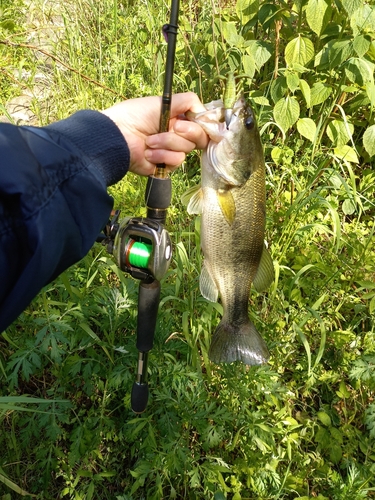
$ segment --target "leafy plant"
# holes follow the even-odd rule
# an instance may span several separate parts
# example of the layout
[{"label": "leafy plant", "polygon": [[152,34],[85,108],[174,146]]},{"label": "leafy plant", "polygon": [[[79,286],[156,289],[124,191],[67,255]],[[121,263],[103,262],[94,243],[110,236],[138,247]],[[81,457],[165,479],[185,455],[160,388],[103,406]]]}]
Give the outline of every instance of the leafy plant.
[{"label": "leafy plant", "polygon": [[[138,283],[123,274],[98,244],[85,258],[47,286],[13,325],[0,335],[0,497],[9,498],[10,492],[44,498],[127,500],[161,498],[358,499],[374,496],[374,349],[375,341],[374,166],[374,5],[356,0],[297,0],[293,3],[281,1],[249,0],[201,2],[181,2],[180,28],[177,40],[175,91],[194,90],[207,102],[221,97],[221,76],[230,70],[244,76],[241,86],[255,109],[265,151],[267,175],[267,239],[275,263],[276,280],[266,294],[250,296],[249,312],[273,353],[268,367],[247,368],[239,364],[214,366],[207,357],[211,335],[222,314],[221,305],[209,303],[199,295],[198,278],[201,266],[200,219],[188,216],[179,198],[199,177],[199,157],[195,152],[172,177],[173,197],[167,225],[174,243],[174,261],[164,280],[155,341],[149,362],[150,400],[146,413],[136,417],[130,410],[130,395],[135,376],[137,355],[135,340]],[[160,29],[168,19],[169,4],[160,1],[128,2],[81,0],[59,4],[37,0],[32,2],[0,1],[0,73],[2,114],[15,121],[10,104],[14,96],[33,94],[31,123],[42,125],[84,107],[101,109],[122,98],[161,93],[166,49]],[[144,180],[130,175],[110,191],[123,215],[144,215]]]}]

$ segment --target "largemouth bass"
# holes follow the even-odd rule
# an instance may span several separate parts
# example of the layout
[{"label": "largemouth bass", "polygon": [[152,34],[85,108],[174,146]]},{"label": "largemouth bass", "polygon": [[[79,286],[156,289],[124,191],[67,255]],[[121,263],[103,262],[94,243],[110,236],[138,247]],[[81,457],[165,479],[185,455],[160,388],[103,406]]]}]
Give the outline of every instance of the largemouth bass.
[{"label": "largemouth bass", "polygon": [[189,114],[187,118],[200,124],[210,137],[210,141],[202,156],[202,187],[191,196],[187,208],[189,213],[201,213],[201,246],[205,257],[200,277],[200,291],[205,298],[213,302],[217,302],[219,293],[223,307],[223,316],[213,336],[208,356],[214,363],[240,361],[249,365],[257,365],[267,362],[269,354],[266,344],[249,318],[248,310],[251,282],[258,291],[266,290],[275,277],[271,256],[265,248],[264,239],[266,217],[265,208],[265,168],[262,145],[253,110],[242,96],[235,103],[229,113],[221,100],[206,105],[207,111],[196,114]]}]

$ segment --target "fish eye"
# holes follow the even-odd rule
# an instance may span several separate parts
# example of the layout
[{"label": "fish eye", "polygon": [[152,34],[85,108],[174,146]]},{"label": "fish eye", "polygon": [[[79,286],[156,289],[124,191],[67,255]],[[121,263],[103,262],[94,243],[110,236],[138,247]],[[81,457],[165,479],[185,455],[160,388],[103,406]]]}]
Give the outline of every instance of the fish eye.
[{"label": "fish eye", "polygon": [[250,116],[245,119],[245,126],[247,130],[251,130],[253,129],[255,124],[254,120],[252,116]]}]

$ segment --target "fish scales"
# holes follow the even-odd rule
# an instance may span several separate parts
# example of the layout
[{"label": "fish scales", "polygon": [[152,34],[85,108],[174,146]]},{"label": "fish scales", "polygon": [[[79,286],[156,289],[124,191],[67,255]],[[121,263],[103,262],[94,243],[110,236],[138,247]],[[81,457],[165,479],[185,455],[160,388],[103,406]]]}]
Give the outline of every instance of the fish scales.
[{"label": "fish scales", "polygon": [[264,246],[264,235],[266,218],[265,209],[265,170],[262,146],[252,110],[242,97],[233,106],[233,113],[228,128],[223,123],[224,108],[221,101],[215,101],[208,106],[208,111],[189,118],[201,124],[211,138],[210,142],[202,157],[202,189],[192,197],[188,207],[189,213],[202,213],[201,230],[201,245],[204,256],[204,263],[200,280],[201,293],[209,300],[216,301],[219,294],[223,307],[223,316],[213,336],[209,354],[210,359],[216,363],[240,360],[249,365],[261,364],[267,361],[269,356],[267,346],[250,320],[248,314],[248,308],[251,283],[257,280],[260,288],[267,288],[273,279],[273,269],[272,260]]}]

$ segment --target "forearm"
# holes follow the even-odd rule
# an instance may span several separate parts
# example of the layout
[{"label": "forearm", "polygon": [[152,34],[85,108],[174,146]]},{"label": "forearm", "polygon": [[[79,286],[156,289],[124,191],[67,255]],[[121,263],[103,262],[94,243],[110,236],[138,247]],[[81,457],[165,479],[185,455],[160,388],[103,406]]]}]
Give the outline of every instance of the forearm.
[{"label": "forearm", "polygon": [[120,180],[127,171],[129,164],[129,150],[120,132],[111,120],[100,113],[92,111],[82,111],[65,120],[44,128],[15,127],[7,124],[0,124],[0,270],[1,276],[0,299],[0,332],[4,329],[17,317],[44,285],[86,254],[108,219],[113,203],[106,191],[106,187]]}]

